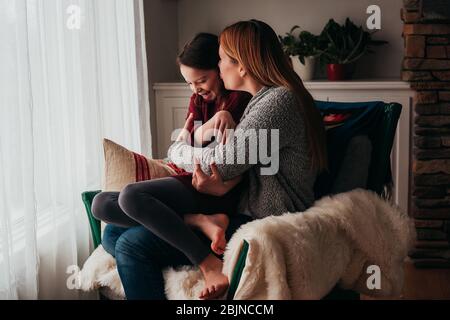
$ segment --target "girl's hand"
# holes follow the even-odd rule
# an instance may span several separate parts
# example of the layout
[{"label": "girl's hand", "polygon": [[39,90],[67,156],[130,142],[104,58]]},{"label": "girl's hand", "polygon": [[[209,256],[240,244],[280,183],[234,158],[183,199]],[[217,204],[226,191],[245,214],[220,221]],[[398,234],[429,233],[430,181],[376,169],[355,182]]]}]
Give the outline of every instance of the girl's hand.
[{"label": "girl's hand", "polygon": [[232,116],[230,112],[225,110],[224,110],[217,112],[214,116],[214,133],[217,137],[217,141],[220,142],[219,141],[223,144],[225,144],[227,140],[226,131],[228,129],[235,129],[236,125]]},{"label": "girl's hand", "polygon": [[177,138],[176,141],[189,141],[190,135],[191,135],[188,129],[189,128],[193,126],[194,113],[190,113],[185,123],[183,128]]}]

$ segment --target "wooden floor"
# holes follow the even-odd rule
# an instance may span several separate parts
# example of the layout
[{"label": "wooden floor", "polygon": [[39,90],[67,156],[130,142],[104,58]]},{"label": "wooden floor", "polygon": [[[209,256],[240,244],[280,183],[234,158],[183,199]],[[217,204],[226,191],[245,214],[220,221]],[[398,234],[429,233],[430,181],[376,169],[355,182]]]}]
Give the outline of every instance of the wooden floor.
[{"label": "wooden floor", "polygon": [[[450,269],[423,269],[415,268],[413,264],[410,261],[405,263],[405,281],[403,291],[400,297],[393,300],[399,299],[412,300],[420,299],[431,300],[450,300]],[[361,300],[372,300],[372,298],[365,296],[361,296]]]}]

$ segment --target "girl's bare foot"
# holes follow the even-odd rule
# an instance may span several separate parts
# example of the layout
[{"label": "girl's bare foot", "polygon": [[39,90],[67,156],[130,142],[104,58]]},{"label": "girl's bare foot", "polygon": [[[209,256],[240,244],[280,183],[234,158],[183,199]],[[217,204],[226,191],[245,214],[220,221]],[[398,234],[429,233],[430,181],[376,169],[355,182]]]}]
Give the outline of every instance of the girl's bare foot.
[{"label": "girl's bare foot", "polygon": [[229,282],[227,277],[222,273],[222,269],[223,265],[222,261],[212,254],[209,254],[199,265],[205,279],[205,287],[201,292],[199,296],[200,299],[213,299],[218,298],[224,294],[229,286]]},{"label": "girl's bare foot", "polygon": [[211,246],[212,250],[219,255],[221,255],[225,252],[226,244],[225,232],[227,228],[229,223],[229,217],[225,214],[220,213],[218,214],[209,215],[199,214],[189,214],[185,215],[185,222],[189,225],[196,226],[212,241]]}]

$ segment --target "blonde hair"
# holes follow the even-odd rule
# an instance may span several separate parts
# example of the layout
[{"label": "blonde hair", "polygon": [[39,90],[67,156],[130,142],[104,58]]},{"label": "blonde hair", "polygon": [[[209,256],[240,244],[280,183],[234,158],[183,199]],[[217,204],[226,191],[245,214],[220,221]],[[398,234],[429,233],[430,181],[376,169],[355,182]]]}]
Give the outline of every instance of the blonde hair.
[{"label": "blonde hair", "polygon": [[250,20],[238,22],[224,29],[219,38],[220,45],[226,54],[237,63],[240,63],[251,77],[263,86],[274,87],[285,87],[291,90],[297,98],[299,109],[304,119],[312,163],[312,167],[317,170],[321,171],[327,168],[327,163],[326,140],[323,122],[319,111],[316,107],[313,99],[310,93],[305,88],[301,79],[294,71],[289,63],[287,58],[283,51],[277,36],[273,29],[265,23],[257,20]]}]

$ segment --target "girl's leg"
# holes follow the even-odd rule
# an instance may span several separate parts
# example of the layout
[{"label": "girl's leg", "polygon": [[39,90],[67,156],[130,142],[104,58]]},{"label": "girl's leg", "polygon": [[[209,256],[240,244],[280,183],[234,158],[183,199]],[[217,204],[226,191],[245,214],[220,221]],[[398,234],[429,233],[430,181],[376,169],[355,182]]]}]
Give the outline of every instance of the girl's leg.
[{"label": "girl's leg", "polygon": [[225,237],[225,233],[228,227],[229,223],[229,218],[226,214],[222,213],[218,213],[209,215],[203,214],[186,214],[184,217],[184,221],[190,226],[198,229],[202,231],[211,241],[211,248],[216,254],[221,255],[225,252],[227,242]]},{"label": "girl's leg", "polygon": [[133,220],[138,222],[160,238],[164,240],[182,252],[195,264],[200,264],[211,252],[209,249],[186,224],[183,219],[183,215],[187,213],[196,211],[196,204],[192,192],[181,182],[174,178],[169,177],[135,183],[127,185],[120,193],[118,200],[120,208]]},{"label": "girl's leg", "polygon": [[131,218],[144,226],[154,234],[182,252],[189,258],[191,262],[199,266],[205,278],[206,292],[201,298],[209,299],[217,297],[224,293],[229,284],[228,278],[222,273],[223,264],[196,235],[193,231],[184,221],[182,216],[187,213],[196,211],[195,194],[181,182],[175,178],[164,178],[140,182],[128,185],[121,192],[119,196],[119,205]]},{"label": "girl's leg", "polygon": [[94,197],[92,205],[92,212],[95,218],[104,222],[120,227],[126,228],[139,225],[139,223],[129,217],[120,207],[118,201],[119,196],[119,192],[101,192]]},{"label": "girl's leg", "polygon": [[[175,178],[165,178],[131,184],[124,188],[120,194],[118,200],[120,208],[135,221],[139,222],[159,238],[168,243],[185,254],[193,263],[198,264],[206,279],[206,289],[203,298],[213,298],[225,291],[229,281],[222,273],[222,261],[215,257],[184,222],[180,215],[190,212],[196,212],[196,202],[191,190]],[[115,249],[116,259],[123,261],[122,266],[134,262],[124,258],[124,245],[119,239]],[[132,272],[123,277],[131,277],[137,286],[136,277]],[[129,257],[135,254],[127,250]],[[156,265],[159,259],[154,259]],[[141,262],[140,267],[145,267]]]},{"label": "girl's leg", "polygon": [[197,194],[197,200],[199,203],[198,213],[192,213],[184,215],[184,219],[187,224],[200,230],[212,241],[211,248],[216,254],[221,255],[224,253],[227,241],[225,235],[229,222],[229,217],[236,214],[237,208],[240,198],[242,187],[242,185],[238,185],[223,196],[213,196],[199,193],[193,188],[195,193]]}]

